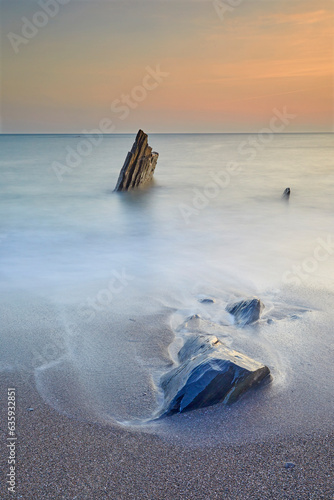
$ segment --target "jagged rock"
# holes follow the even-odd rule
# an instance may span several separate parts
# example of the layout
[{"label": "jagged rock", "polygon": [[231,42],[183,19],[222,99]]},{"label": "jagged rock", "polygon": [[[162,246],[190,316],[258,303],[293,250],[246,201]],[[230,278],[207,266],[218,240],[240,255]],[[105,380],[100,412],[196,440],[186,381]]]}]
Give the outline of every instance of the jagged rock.
[{"label": "jagged rock", "polygon": [[180,365],[163,376],[161,380],[161,386],[164,392],[164,403],[159,417],[167,416],[179,412],[183,412],[220,403],[229,404],[233,403],[245,392],[262,381],[270,375],[269,368],[238,352],[228,349],[215,337],[208,338],[196,336],[188,339],[179,353]]},{"label": "jagged rock", "polygon": [[258,320],[261,316],[262,312],[265,307],[261,300],[255,297],[248,299],[244,300],[234,303],[226,305],[226,311],[233,315],[235,319],[235,323],[244,326],[252,323]]},{"label": "jagged rock", "polygon": [[158,153],[152,152],[152,148],[148,144],[148,136],[141,129],[137,134],[136,139],[131,150],[128,154],[119,175],[118,181],[115,188],[115,191],[126,191],[136,187],[138,187],[151,181],[154,173],[158,158]]},{"label": "jagged rock", "polygon": [[282,195],[282,199],[287,200],[288,202],[290,195],[290,189],[289,187],[285,189]]}]

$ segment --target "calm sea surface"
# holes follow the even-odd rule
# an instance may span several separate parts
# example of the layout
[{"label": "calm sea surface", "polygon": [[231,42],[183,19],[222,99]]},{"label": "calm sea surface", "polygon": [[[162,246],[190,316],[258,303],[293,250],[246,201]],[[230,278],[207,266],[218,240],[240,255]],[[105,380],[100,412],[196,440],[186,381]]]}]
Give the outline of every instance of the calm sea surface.
[{"label": "calm sea surface", "polygon": [[[71,135],[0,136],[0,242],[1,264],[0,276],[1,310],[0,369],[32,374],[40,394],[60,412],[93,421],[124,423],[149,419],[161,402],[156,383],[160,373],[167,369],[174,350],[168,348],[183,321],[195,312],[203,318],[202,331],[216,334],[230,346],[267,364],[273,375],[273,383],[225,411],[220,405],[150,426],[157,432],[191,436],[195,424],[202,435],[213,439],[207,424],[210,418],[225,428],[222,439],[243,435],[243,439],[275,432],[331,426],[333,407],[334,255],[334,191],[333,134],[281,134],[267,139],[265,144],[256,134],[150,135],[149,144],[160,154],[152,188],[129,193],[113,193],[119,172],[134,140],[134,134],[87,138]],[[241,330],[235,327],[224,310],[228,301],[257,294],[266,305],[264,317],[257,325]],[[200,304],[198,300],[209,295],[217,301],[211,306]],[[284,202],[280,197],[287,186],[291,188],[290,202]]]}]

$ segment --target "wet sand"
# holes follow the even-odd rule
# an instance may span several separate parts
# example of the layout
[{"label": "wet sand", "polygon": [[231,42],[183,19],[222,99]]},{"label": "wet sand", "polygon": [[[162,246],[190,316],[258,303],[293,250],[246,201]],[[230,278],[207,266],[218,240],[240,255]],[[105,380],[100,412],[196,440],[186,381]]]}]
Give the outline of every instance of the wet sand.
[{"label": "wet sand", "polygon": [[[59,414],[45,403],[34,389],[33,381],[22,377],[17,373],[1,374],[1,417],[2,443],[1,462],[2,478],[7,472],[6,431],[7,387],[16,387],[17,421],[16,499],[45,499],[184,499],[333,499],[333,435],[319,429],[317,433],[300,434],[274,438],[266,441],[232,445],[190,447],[184,443],[176,444],[154,435],[137,432],[130,432],[113,427],[80,422]],[[0,498],[14,498],[8,492],[3,479]],[[285,462],[293,462],[295,467],[285,468]]]}]

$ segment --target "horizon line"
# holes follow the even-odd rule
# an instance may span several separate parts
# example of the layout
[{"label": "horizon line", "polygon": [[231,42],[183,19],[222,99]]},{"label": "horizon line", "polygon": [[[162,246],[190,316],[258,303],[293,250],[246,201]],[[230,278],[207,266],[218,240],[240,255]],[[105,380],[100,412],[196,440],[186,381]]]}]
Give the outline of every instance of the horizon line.
[{"label": "horizon line", "polygon": [[[150,132],[146,135],[253,135],[260,134],[261,130],[256,132]],[[13,132],[7,133],[1,133],[0,131],[0,136],[4,136],[23,135],[25,136],[42,135],[48,136],[65,135],[81,137],[99,135],[95,133],[67,132],[68,133],[60,132],[41,132],[27,133],[21,132],[17,133]],[[276,132],[272,132],[273,135],[290,135],[311,134],[309,135],[318,134],[334,134],[334,130],[332,131],[310,131]],[[100,133],[104,136],[129,135],[134,135],[138,133],[138,131],[136,132]]]}]

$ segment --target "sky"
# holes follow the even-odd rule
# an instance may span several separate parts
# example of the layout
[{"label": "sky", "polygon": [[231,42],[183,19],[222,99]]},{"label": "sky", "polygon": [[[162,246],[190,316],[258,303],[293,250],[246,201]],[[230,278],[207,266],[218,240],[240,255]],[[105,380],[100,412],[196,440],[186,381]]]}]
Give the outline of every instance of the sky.
[{"label": "sky", "polygon": [[294,115],[285,132],[334,132],[334,114],[333,68],[334,64],[334,0],[35,0],[1,0],[1,133],[79,133],[103,128],[114,133],[135,133],[140,127],[149,133],[182,133],[256,132],[269,125],[276,112]]}]

